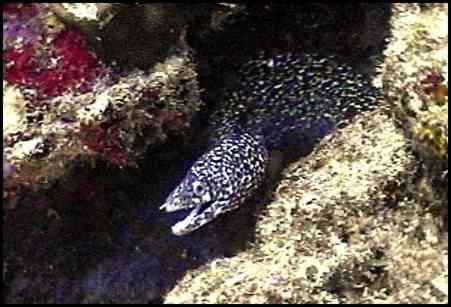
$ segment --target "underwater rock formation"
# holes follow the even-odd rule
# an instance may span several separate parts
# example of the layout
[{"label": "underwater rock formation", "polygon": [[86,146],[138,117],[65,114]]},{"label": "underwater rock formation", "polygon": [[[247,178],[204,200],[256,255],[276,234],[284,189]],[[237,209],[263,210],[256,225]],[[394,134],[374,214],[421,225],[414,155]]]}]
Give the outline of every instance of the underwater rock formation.
[{"label": "underwater rock formation", "polygon": [[[250,243],[247,249],[230,258],[216,259],[189,273],[164,297],[166,303],[448,303],[447,163],[447,118],[447,51],[447,4],[439,4],[424,8],[416,4],[394,5],[391,23],[393,31],[386,53],[387,57],[375,82],[386,89],[387,101],[394,107],[386,112],[377,111],[361,117],[344,129],[334,132],[307,156],[295,162],[284,171],[274,193],[274,199],[260,212],[255,227],[236,229],[238,223],[231,222],[230,230],[240,233],[255,232],[255,241]],[[431,126],[438,128],[439,132],[429,134],[435,140],[431,143],[415,136],[415,132]],[[424,101],[429,108],[415,108],[415,116],[405,110]],[[425,167],[429,160],[436,161],[436,168]],[[421,32],[416,32],[411,22],[420,24]],[[429,68],[424,71],[418,70],[417,66]]]},{"label": "underwater rock formation", "polygon": [[[416,192],[415,177],[418,164],[405,139],[388,116],[377,111],[361,117],[347,127],[334,133],[323,141],[310,155],[294,163],[284,172],[271,201],[265,209],[261,209],[255,227],[231,222],[228,231],[238,233],[255,231],[255,241],[249,244],[247,248],[233,257],[216,259],[195,270],[189,271],[165,297],[165,303],[323,303],[444,302],[448,297],[440,292],[447,277],[446,266],[447,233],[443,232],[443,223],[440,216],[433,215],[413,196]],[[243,218],[239,222],[250,221]]]},{"label": "underwater rock formation", "polygon": [[35,190],[64,175],[75,166],[85,162],[94,163],[99,160],[121,167],[134,165],[149,146],[165,139],[168,132],[181,133],[189,126],[191,116],[199,109],[200,101],[195,68],[188,46],[182,42],[160,62],[144,70],[127,70],[115,65],[106,65],[90,49],[83,36],[75,30],[69,28],[55,17],[45,4],[6,4],[4,12],[4,51],[3,56],[4,78],[4,109],[5,117],[3,124],[4,163],[14,166],[15,172],[8,177],[3,189],[12,190],[24,185]]},{"label": "underwater rock formation", "polygon": [[[84,34],[90,45],[99,57],[107,63],[114,61],[122,66],[139,68],[144,69],[160,61],[164,60],[169,50],[176,46],[182,34],[190,23],[195,22],[209,15],[215,5],[207,3],[203,4],[191,5],[175,3],[143,3],[139,4],[101,3],[64,3],[62,4],[51,4],[50,9],[65,23],[72,26]],[[124,40],[128,43],[123,44]]]},{"label": "underwater rock formation", "polygon": [[[173,143],[160,144],[161,130],[172,140],[172,130],[178,135],[186,119],[174,119],[172,111],[179,109],[164,98],[162,106],[156,102],[159,92],[141,90],[142,82],[154,89],[152,73],[162,77],[163,88],[184,105],[182,97],[195,97],[199,91],[192,78],[187,78],[187,84],[197,89],[184,94],[184,81],[173,75],[171,60],[195,74],[188,48],[175,46],[178,55],[157,60],[162,65],[136,70],[112,64],[96,53],[87,52],[95,73],[107,71],[100,82],[95,76],[74,93],[75,84],[56,88],[54,97],[39,97],[36,89],[24,91],[25,86],[4,81],[4,109],[10,115],[3,120],[7,134],[3,166],[6,185],[35,182],[34,172],[46,174],[66,168],[53,165],[54,169],[24,167],[8,152],[10,137],[20,138],[18,149],[24,153],[36,148],[41,132],[36,135],[22,134],[25,126],[46,131],[56,126],[56,133],[45,135],[56,138],[76,121],[86,118],[79,126],[85,134],[74,137],[83,146],[82,161],[111,161],[97,164],[94,171],[73,159],[68,165],[77,165],[69,177],[65,171],[52,189],[42,189],[31,195],[11,188],[3,192],[8,210],[4,210],[4,301],[8,303],[141,303],[258,302],[423,303],[448,303],[448,232],[446,223],[447,176],[442,162],[437,168],[426,167],[435,151],[423,155],[419,145],[414,146],[406,125],[392,123],[399,115],[377,111],[358,118],[345,129],[337,131],[313,149],[309,148],[284,171],[273,187],[268,187],[238,210],[185,237],[172,236],[170,229],[174,217],[158,213],[158,208],[195,157],[182,153],[186,147],[177,136]],[[293,7],[284,4],[248,5],[223,3],[212,18],[202,19],[197,32],[187,31],[187,40],[202,60],[198,71],[208,108],[214,110],[218,94],[235,76],[231,71],[262,49],[279,52],[291,49],[304,52],[340,50],[344,54],[359,54],[382,36],[380,10],[368,13],[371,20],[359,17],[364,9],[354,3],[346,5],[307,4]],[[40,41],[40,17],[29,23],[22,22],[46,6],[11,5],[5,9],[14,27],[5,27],[11,35],[4,35],[4,49],[15,50]],[[145,123],[158,125],[145,131],[153,151],[137,168],[117,167],[124,159],[123,145],[133,148],[131,163],[146,145],[134,137],[134,121],[115,117],[131,110],[143,110],[148,100],[156,116]],[[403,4],[393,6],[392,26],[407,24],[424,13],[430,16],[419,33],[435,33],[447,13],[447,6]],[[421,88],[427,98],[444,103],[447,74],[440,63],[439,69],[428,70],[411,84],[415,93]],[[389,95],[388,102],[398,105],[399,93],[388,81],[403,81],[403,74],[417,73],[396,58],[396,44],[406,38],[401,31],[392,37],[387,54],[399,71],[387,72],[383,79]],[[96,49],[85,30],[52,17],[50,23],[56,38],[61,31],[71,33],[80,43],[77,53]],[[410,41],[407,49],[414,52],[417,44],[424,46],[421,56],[438,56],[427,48],[427,35]],[[56,125],[39,117],[48,114],[69,114]],[[41,75],[39,62],[22,74],[30,79]],[[59,113],[47,113],[42,110],[53,109],[53,100],[55,107],[64,106]],[[106,25],[115,20],[100,16]],[[94,108],[79,107],[85,101]],[[136,105],[128,101],[136,98],[141,101]],[[70,56],[70,50],[63,50],[64,57]],[[31,183],[35,187],[41,188],[47,185]],[[384,49],[376,43],[374,50]],[[172,112],[159,112],[160,107]],[[31,161],[42,163],[36,156]],[[130,90],[128,83],[139,90]]]},{"label": "underwater rock formation", "polygon": [[[444,4],[438,4],[429,9],[414,5],[398,6],[399,16],[404,12],[404,16],[392,22],[392,42],[384,52],[386,59],[383,69],[384,73],[383,80],[387,98],[395,111],[396,117],[407,136],[413,141],[415,149],[424,159],[431,161],[447,161],[448,155],[448,6]],[[416,12],[414,16],[410,11]]]}]

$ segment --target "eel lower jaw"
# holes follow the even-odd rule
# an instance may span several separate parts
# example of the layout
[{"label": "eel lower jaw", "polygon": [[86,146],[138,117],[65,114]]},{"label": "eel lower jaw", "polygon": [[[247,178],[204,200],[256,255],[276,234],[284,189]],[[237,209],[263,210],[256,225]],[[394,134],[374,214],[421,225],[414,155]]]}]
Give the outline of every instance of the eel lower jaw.
[{"label": "eel lower jaw", "polygon": [[196,206],[193,210],[190,210],[188,214],[188,209],[182,209],[171,211],[172,212],[177,212],[181,214],[183,214],[183,219],[179,220],[176,224],[174,224],[171,228],[173,234],[179,236],[185,235],[191,231],[188,226],[190,225],[192,220],[198,212],[200,208],[200,206]]},{"label": "eel lower jaw", "polygon": [[175,224],[171,228],[174,235],[181,236],[185,235],[203,226],[204,223],[196,225],[196,220],[200,220],[196,217],[204,212],[203,211],[212,203],[208,202],[210,203],[205,203],[197,205],[187,214],[185,213],[189,210],[185,208],[172,211],[173,212],[179,212],[184,214],[184,218],[180,220]]},{"label": "eel lower jaw", "polygon": [[187,234],[192,231],[190,230],[189,230],[185,227],[190,223],[186,220],[188,219],[185,219],[181,221],[172,226],[171,229],[172,233],[177,236],[182,236]]}]

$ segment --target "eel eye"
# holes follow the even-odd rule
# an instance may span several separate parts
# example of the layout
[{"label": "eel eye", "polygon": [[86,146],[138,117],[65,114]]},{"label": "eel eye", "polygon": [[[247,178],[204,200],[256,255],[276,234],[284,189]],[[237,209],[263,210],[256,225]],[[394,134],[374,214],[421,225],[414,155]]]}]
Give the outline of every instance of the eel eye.
[{"label": "eel eye", "polygon": [[202,196],[202,195],[205,191],[205,187],[203,183],[199,182],[194,182],[193,185],[193,191],[196,196]]}]

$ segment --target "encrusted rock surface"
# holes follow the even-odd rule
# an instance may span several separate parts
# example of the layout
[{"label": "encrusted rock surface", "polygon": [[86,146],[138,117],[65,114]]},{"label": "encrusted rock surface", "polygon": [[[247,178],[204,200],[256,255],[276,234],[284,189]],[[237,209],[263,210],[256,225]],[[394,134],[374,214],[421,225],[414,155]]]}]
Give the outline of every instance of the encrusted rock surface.
[{"label": "encrusted rock surface", "polygon": [[[387,97],[389,115],[379,111],[357,119],[357,121],[326,139],[308,156],[294,163],[284,171],[275,191],[274,198],[261,213],[255,226],[255,241],[233,258],[216,259],[196,270],[189,272],[165,298],[167,303],[448,303],[447,156],[447,4],[439,4],[421,9],[418,4],[401,4],[393,6],[392,36],[385,52],[386,58],[376,82],[383,82]],[[436,162],[436,167],[427,167],[431,159]],[[432,130],[425,138],[423,130],[428,128]],[[414,113],[405,110],[416,105]],[[418,105],[425,103],[429,106],[422,109]]]},{"label": "encrusted rock surface", "polygon": [[384,53],[386,59],[383,68],[383,76],[384,88],[387,98],[395,112],[396,118],[405,132],[407,137],[413,141],[416,151],[425,159],[431,161],[439,160],[447,164],[448,154],[448,5],[444,4],[422,7],[415,4],[404,4],[395,7],[397,17],[392,23],[392,39]]},{"label": "encrusted rock surface", "polygon": [[418,165],[407,141],[387,116],[376,112],[364,117],[342,130],[335,133],[308,156],[293,164],[285,170],[274,194],[274,200],[263,210],[256,225],[256,241],[246,250],[232,258],[216,259],[195,271],[189,272],[167,296],[164,302],[171,303],[281,303],[359,303],[444,302],[447,298],[445,291],[447,282],[447,234],[444,230],[442,217],[429,212],[430,207],[415,197]]},{"label": "encrusted rock surface", "polygon": [[[5,180],[4,191],[16,190],[25,186],[37,190],[48,187],[48,183],[67,175],[70,170],[83,163],[95,163],[102,160],[119,167],[136,166],[136,162],[150,146],[164,140],[170,132],[182,134],[189,126],[192,115],[200,108],[200,101],[196,68],[187,46],[180,36],[180,42],[174,43],[177,47],[160,62],[143,70],[134,69],[128,70],[115,65],[106,65],[90,49],[83,37],[77,32],[60,23],[45,4],[8,4],[5,9],[4,34],[4,99],[3,110],[5,117],[3,124],[4,163],[15,168]],[[23,24],[15,24],[19,18],[24,18]]]}]

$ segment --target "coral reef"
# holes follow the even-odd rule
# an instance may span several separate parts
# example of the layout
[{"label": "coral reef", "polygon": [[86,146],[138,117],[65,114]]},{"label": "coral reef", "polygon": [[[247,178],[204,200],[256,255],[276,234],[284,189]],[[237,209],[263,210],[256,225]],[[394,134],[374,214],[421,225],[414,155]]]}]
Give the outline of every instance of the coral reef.
[{"label": "coral reef", "polygon": [[[4,4],[3,25],[4,75],[4,113],[4,207],[3,274],[5,303],[229,303],[233,302],[298,303],[448,303],[447,140],[447,4],[238,4],[222,3],[189,10],[194,5],[144,6],[107,4],[65,4],[58,9],[51,4],[8,4]],[[333,133],[314,148],[309,145],[288,152],[291,164],[242,208],[185,237],[174,237],[169,230],[177,217],[159,214],[158,207],[204,149],[202,129],[217,104],[220,93],[236,80],[235,69],[263,49],[271,54],[289,51],[339,53],[370,77],[381,66],[373,82],[385,90],[389,107],[358,118],[348,126]],[[392,33],[385,50],[383,42],[387,29]],[[197,114],[200,93],[206,105]],[[195,50],[197,66],[193,63],[191,46]],[[194,135],[189,140],[183,134],[186,130]],[[134,29],[129,17],[141,25]],[[67,37],[79,42],[73,47]],[[147,24],[155,32],[143,31]],[[196,111],[196,120],[188,124]]]},{"label": "coral reef", "polygon": [[388,100],[391,104],[397,119],[409,138],[413,141],[416,151],[425,159],[431,161],[447,161],[448,157],[448,5],[442,4],[422,9],[417,4],[396,6],[399,18],[392,22],[392,41],[384,52],[386,59],[383,68],[384,75],[383,79],[385,92]]},{"label": "coral reef", "polygon": [[447,226],[448,212],[448,73],[448,4],[436,4],[424,6],[413,4],[395,6],[397,18],[392,21],[392,35],[390,41],[384,53],[386,59],[381,68],[383,85],[387,101],[389,102],[397,123],[411,143],[414,151],[421,162],[422,171],[425,175],[417,196],[424,202],[431,204],[435,211],[441,215]]},{"label": "coral reef", "polygon": [[[81,34],[58,21],[45,4],[8,4],[4,12],[4,85],[4,109],[5,118],[3,124],[4,164],[12,165],[16,171],[5,181],[4,190],[14,190],[24,186],[37,190],[45,187],[54,180],[63,176],[76,165],[85,162],[94,163],[100,159],[120,167],[133,166],[150,145],[165,139],[168,132],[182,133],[189,125],[192,114],[198,110],[200,103],[195,67],[187,46],[181,41],[178,48],[161,62],[144,70],[125,70],[118,66],[105,64],[90,50]],[[24,24],[18,26],[17,19]]]}]

